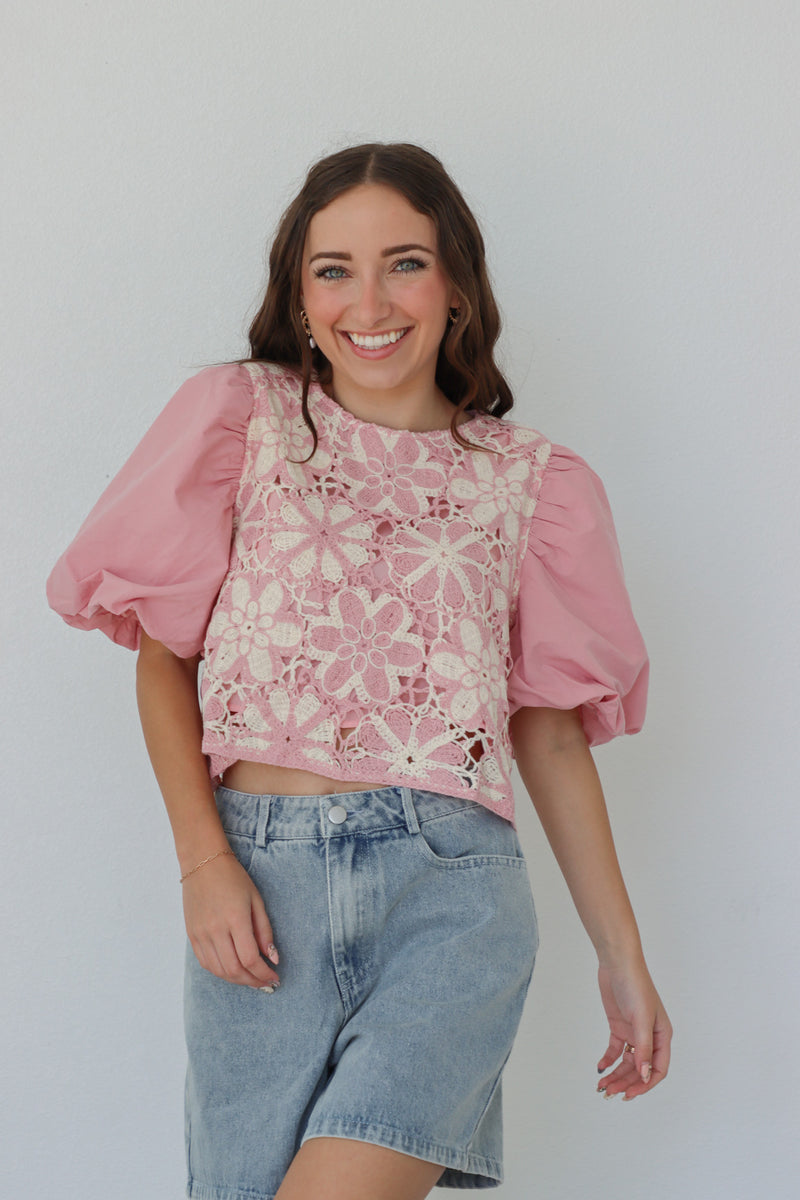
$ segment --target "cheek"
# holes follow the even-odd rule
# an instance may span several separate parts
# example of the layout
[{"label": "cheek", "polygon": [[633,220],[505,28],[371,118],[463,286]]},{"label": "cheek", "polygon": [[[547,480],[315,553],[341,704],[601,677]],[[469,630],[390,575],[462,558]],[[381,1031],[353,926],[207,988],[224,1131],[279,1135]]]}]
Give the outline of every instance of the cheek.
[{"label": "cheek", "polygon": [[342,289],[328,288],[317,283],[313,283],[304,290],[305,307],[310,319],[324,325],[333,323],[344,307],[342,296],[335,294]]},{"label": "cheek", "polygon": [[419,282],[414,299],[412,303],[422,317],[423,314],[428,320],[437,320],[443,322],[447,320],[449,290],[446,285],[445,281],[435,278],[431,278]]}]

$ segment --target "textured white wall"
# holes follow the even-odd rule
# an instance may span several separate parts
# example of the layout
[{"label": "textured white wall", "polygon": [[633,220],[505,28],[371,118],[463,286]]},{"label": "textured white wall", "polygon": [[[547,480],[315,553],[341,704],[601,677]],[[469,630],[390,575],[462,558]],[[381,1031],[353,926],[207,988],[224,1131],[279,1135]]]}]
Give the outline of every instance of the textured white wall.
[{"label": "textured white wall", "polygon": [[264,242],[312,158],[356,139],[413,139],[439,151],[483,219],[506,324],[503,353],[519,402],[512,416],[581,451],[603,476],[615,511],[634,605],[653,656],[652,698],[646,731],[598,751],[620,851],[654,973],[676,1023],[675,1064],[669,1081],[643,1102],[607,1104],[594,1096],[594,1064],[606,1042],[591,953],[520,784],[521,824],[542,926],[542,952],[506,1083],[507,1197],[727,1200],[797,1194],[798,832],[798,420],[798,7],[793,1],[553,0],[307,3],[114,0],[26,0],[3,14],[5,313],[3,523],[8,587],[4,615],[5,892],[3,1104],[10,1148],[2,1173],[7,1196],[173,1200],[182,1193],[181,907],[171,840],[137,727],[132,656],[101,638],[68,630],[45,608],[44,577],[95,498],[182,378],[205,363],[237,355],[263,279]]}]

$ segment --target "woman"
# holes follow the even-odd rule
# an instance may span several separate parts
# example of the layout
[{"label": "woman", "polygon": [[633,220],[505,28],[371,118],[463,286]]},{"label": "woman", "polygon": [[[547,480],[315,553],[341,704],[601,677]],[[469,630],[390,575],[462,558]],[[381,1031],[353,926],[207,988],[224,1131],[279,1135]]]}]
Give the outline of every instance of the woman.
[{"label": "woman", "polygon": [[514,757],[598,954],[600,991],[611,1029],[598,1089],[632,1099],[652,1089],[667,1073],[671,1028],[646,966],[615,852],[590,746],[641,727],[648,660],[628,602],[608,503],[598,478],[576,454],[509,420],[512,396],[492,357],[500,322],[487,278],[482,237],[463,199],[437,159],[413,145],[351,147],[319,162],[284,215],[272,248],[267,295],[250,331],[251,358],[204,371],[182,386],[99,501],[47,582],[50,603],[67,621],[138,649],[137,692],[145,739],[174,831],[186,917],[187,1195],[208,1200],[326,1197],[413,1200],[440,1186],[494,1186],[502,1180],[501,1077],[519,1022],[537,947],[536,918],[515,823],[510,771]]}]

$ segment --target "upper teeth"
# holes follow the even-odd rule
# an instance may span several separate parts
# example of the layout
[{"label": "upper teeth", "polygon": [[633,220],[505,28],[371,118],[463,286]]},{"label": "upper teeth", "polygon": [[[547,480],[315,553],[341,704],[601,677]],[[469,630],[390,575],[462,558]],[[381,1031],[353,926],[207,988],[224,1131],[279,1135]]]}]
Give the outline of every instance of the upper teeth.
[{"label": "upper teeth", "polygon": [[361,335],[350,331],[348,335],[352,342],[360,348],[380,348],[396,342],[407,330],[399,330],[376,335]]}]

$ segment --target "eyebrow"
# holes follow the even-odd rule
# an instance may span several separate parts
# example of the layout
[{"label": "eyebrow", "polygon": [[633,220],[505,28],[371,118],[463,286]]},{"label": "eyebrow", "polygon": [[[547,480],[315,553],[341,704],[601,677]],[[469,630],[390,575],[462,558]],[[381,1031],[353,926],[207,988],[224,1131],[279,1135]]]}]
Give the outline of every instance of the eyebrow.
[{"label": "eyebrow", "polygon": [[[382,256],[387,257],[397,254],[417,250],[433,255],[433,251],[424,245],[418,244],[406,244],[386,248],[382,252]],[[310,257],[309,264],[320,258],[324,258],[345,261],[352,261],[352,255],[345,252],[320,252]]]}]

